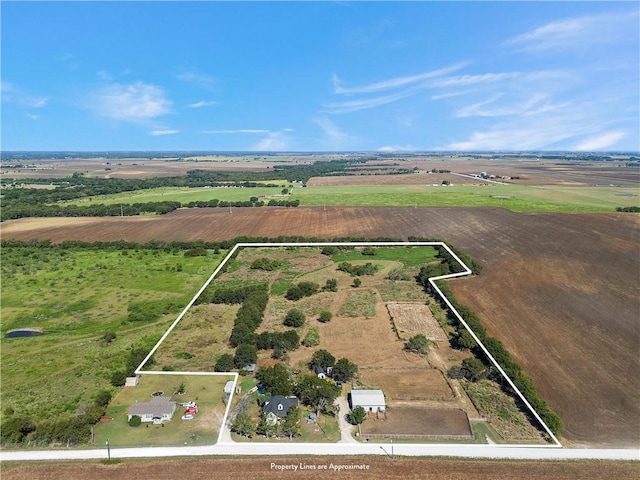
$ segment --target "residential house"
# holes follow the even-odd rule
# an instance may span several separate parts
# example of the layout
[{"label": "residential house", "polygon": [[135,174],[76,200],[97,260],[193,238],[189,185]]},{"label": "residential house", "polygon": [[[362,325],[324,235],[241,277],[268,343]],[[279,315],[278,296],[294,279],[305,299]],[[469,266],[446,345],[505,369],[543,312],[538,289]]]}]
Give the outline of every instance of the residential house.
[{"label": "residential house", "polygon": [[128,413],[128,421],[135,415],[140,416],[142,422],[152,422],[157,424],[162,423],[171,419],[176,409],[176,402],[172,402],[169,397],[160,396],[158,397],[153,397],[151,401],[147,402],[137,402],[130,407]]},{"label": "residential house", "polygon": [[275,425],[278,421],[286,416],[292,406],[297,406],[299,402],[297,397],[293,396],[289,397],[285,397],[281,395],[276,395],[265,402],[263,406],[263,412],[266,417],[266,420],[269,425]]}]

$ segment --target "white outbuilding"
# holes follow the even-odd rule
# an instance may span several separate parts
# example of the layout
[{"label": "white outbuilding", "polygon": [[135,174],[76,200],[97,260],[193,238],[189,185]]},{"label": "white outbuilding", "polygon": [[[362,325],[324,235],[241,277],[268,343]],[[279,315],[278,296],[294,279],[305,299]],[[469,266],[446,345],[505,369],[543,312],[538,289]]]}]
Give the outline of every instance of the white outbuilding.
[{"label": "white outbuilding", "polygon": [[361,405],[367,412],[385,412],[386,404],[384,394],[382,390],[352,390],[350,394],[351,409]]}]

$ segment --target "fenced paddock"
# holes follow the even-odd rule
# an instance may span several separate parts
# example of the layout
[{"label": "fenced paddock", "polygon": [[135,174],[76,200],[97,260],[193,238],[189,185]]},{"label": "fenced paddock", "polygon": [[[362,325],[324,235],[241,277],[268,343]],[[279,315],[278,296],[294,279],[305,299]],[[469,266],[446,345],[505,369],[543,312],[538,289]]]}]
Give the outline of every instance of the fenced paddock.
[{"label": "fenced paddock", "polygon": [[393,436],[407,438],[435,438],[445,439],[445,437],[457,437],[468,439],[473,436],[470,424],[466,413],[459,409],[426,408],[402,406],[387,408],[385,419],[368,418],[361,426],[362,435],[371,437],[375,436],[388,437]]}]

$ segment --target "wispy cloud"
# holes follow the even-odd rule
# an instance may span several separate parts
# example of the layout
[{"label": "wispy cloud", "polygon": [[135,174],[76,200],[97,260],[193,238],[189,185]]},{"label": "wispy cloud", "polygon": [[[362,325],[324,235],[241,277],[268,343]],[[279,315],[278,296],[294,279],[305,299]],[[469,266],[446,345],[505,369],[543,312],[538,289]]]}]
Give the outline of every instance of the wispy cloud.
[{"label": "wispy cloud", "polygon": [[267,136],[262,139],[256,144],[249,148],[250,150],[257,151],[284,151],[291,148],[292,137],[288,134],[294,130],[289,128],[285,128],[278,131],[268,131]]},{"label": "wispy cloud", "polygon": [[586,151],[593,151],[608,148],[616,145],[621,139],[625,137],[625,133],[621,131],[611,131],[595,136],[590,137],[583,140],[573,146],[573,150]]},{"label": "wispy cloud", "polygon": [[[493,117],[515,115],[519,115],[526,116],[540,114],[568,106],[569,102],[554,104],[546,100],[548,95],[541,93],[534,93],[524,99],[514,98],[513,93],[510,93],[509,98],[505,98],[505,94],[500,93],[486,100],[460,108],[454,115],[461,118],[477,116],[482,117]],[[504,100],[501,104],[498,100]]]},{"label": "wispy cloud", "polygon": [[200,101],[193,103],[189,104],[188,107],[193,108],[200,108],[212,106],[219,105],[220,102],[211,100],[212,101],[206,101],[202,100],[204,101]]},{"label": "wispy cloud", "polygon": [[637,41],[638,10],[623,12],[601,14],[568,18],[552,22],[546,24],[507,40],[503,45],[523,51],[534,52],[559,52],[577,48],[585,49],[597,44],[609,44],[624,41],[633,41],[634,35]]},{"label": "wispy cloud", "polygon": [[200,132],[206,134],[258,134],[271,133],[271,130],[259,129],[238,129],[234,130],[207,130]]},{"label": "wispy cloud", "polygon": [[215,87],[216,83],[216,79],[212,76],[195,71],[191,70],[179,73],[175,77],[180,80],[191,84],[196,85],[207,90],[211,90]]},{"label": "wispy cloud", "polygon": [[387,90],[417,83],[429,79],[437,77],[459,70],[468,64],[468,62],[460,62],[453,65],[440,69],[409,76],[397,77],[370,84],[356,87],[343,87],[337,75],[333,75],[332,80],[334,87],[334,93],[339,94],[349,94],[372,93]]},{"label": "wispy cloud", "polygon": [[171,135],[179,133],[179,130],[176,130],[166,129],[164,130],[154,130],[150,132],[151,137],[152,136],[158,136]]},{"label": "wispy cloud", "polygon": [[320,126],[328,138],[333,141],[340,141],[348,138],[350,136],[348,134],[340,130],[332,121],[325,117],[312,118],[313,122]]},{"label": "wispy cloud", "polygon": [[170,113],[172,103],[168,100],[164,91],[158,86],[138,82],[133,84],[125,85],[116,83],[103,87],[93,95],[92,106],[99,114],[116,120],[137,121],[149,119]]},{"label": "wispy cloud", "polygon": [[358,100],[330,103],[323,105],[323,113],[338,114],[348,113],[360,110],[372,108],[394,102],[412,95],[416,92],[417,88],[412,88],[399,92],[393,94]]},{"label": "wispy cloud", "polygon": [[41,108],[45,106],[50,98],[46,97],[40,96],[35,96],[26,92],[22,89],[9,82],[4,81],[1,83],[0,90],[2,93],[2,102],[12,103],[23,107],[34,108]]}]

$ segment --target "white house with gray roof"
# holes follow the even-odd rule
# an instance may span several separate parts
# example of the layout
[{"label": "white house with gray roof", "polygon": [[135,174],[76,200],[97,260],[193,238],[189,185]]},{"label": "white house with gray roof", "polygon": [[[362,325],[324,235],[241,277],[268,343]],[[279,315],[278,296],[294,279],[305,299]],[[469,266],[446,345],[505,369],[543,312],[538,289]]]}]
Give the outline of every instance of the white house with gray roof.
[{"label": "white house with gray roof", "polygon": [[142,422],[149,422],[160,423],[171,420],[172,417],[176,409],[176,402],[171,401],[169,397],[160,396],[158,397],[154,397],[148,402],[136,402],[129,408],[128,415],[128,421],[135,415],[140,416]]}]

